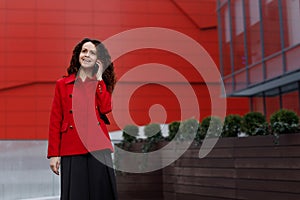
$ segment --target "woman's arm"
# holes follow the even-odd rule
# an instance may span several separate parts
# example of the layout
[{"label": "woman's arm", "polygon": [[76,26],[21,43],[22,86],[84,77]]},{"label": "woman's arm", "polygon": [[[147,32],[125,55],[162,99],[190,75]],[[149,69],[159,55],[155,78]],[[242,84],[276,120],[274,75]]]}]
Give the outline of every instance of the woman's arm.
[{"label": "woman's arm", "polygon": [[110,112],[111,112],[112,108],[112,96],[110,92],[108,91],[107,90],[106,85],[103,80],[99,80],[97,85],[96,92],[96,104],[99,108],[99,109],[102,114],[106,114]]},{"label": "woman's arm", "polygon": [[48,154],[47,156],[48,158],[52,157],[56,157],[60,156],[60,152],[61,134],[60,136],[61,127],[63,116],[63,110],[62,105],[61,94],[59,85],[59,81],[57,81],[55,89],[54,99],[53,99],[51,111],[50,116],[49,132],[48,145]]},{"label": "woman's arm", "polygon": [[97,60],[98,70],[96,75],[98,82],[96,90],[96,107],[97,105],[99,109],[102,114],[106,114],[112,111],[112,101],[111,94],[107,89],[106,85],[102,78],[102,75],[105,70],[101,61],[99,60]]}]

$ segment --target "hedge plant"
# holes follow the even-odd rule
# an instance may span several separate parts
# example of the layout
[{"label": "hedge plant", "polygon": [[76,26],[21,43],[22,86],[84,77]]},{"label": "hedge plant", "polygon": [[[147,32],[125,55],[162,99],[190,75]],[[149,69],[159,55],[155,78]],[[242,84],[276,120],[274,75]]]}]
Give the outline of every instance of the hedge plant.
[{"label": "hedge plant", "polygon": [[244,132],[248,135],[254,136],[257,135],[266,135],[269,133],[268,130],[268,124],[265,117],[262,113],[258,112],[249,112],[243,116],[243,118],[241,126],[242,132]]},{"label": "hedge plant", "polygon": [[179,127],[180,137],[181,140],[194,140],[197,134],[199,126],[199,124],[198,120],[191,118],[192,119],[188,119],[182,122],[181,126]]},{"label": "hedge plant", "polygon": [[134,141],[136,141],[137,138],[136,138],[138,135],[139,130],[137,126],[133,125],[126,125],[123,130],[123,131],[122,135],[123,139],[124,142],[128,142],[130,143]]},{"label": "hedge plant", "polygon": [[149,152],[154,146],[156,144],[160,141],[164,139],[162,135],[161,128],[159,124],[154,123],[152,124],[148,124],[144,129],[144,133],[147,138],[146,137],[145,143],[142,148],[142,152]]},{"label": "hedge plant", "polygon": [[270,122],[272,131],[274,134],[277,134],[294,133],[298,131],[299,131],[299,118],[297,114],[294,111],[283,109],[272,114],[270,118]]},{"label": "hedge plant", "polygon": [[242,119],[244,119],[239,115],[235,114],[231,114],[227,116],[226,115],[223,127],[222,136],[223,137],[237,137],[241,130]]},{"label": "hedge plant", "polygon": [[176,135],[178,133],[181,122],[177,121],[173,121],[175,122],[171,122],[168,126],[168,134],[169,134],[167,138],[168,141],[171,141]]},{"label": "hedge plant", "polygon": [[207,134],[207,137],[218,137],[221,135],[222,129],[222,122],[220,118],[218,117],[211,116],[207,117],[202,120],[199,132],[199,137],[200,139],[204,139],[206,136]]}]

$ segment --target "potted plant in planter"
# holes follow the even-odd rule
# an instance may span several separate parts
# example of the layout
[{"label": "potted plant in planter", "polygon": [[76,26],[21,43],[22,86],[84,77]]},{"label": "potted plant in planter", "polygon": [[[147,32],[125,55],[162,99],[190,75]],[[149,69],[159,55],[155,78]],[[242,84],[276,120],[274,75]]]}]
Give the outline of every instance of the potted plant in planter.
[{"label": "potted plant in planter", "polygon": [[199,132],[199,137],[200,139],[204,139],[206,135],[209,137],[219,137],[222,129],[222,122],[220,118],[218,118],[220,117],[211,116],[204,118],[202,121]]},{"label": "potted plant in planter", "polygon": [[122,132],[122,136],[123,140],[118,144],[116,145],[119,147],[125,150],[130,150],[130,149],[132,146],[132,144],[137,142],[137,138],[139,131],[138,127],[134,125],[126,125],[123,130]]},{"label": "potted plant in planter", "polygon": [[272,114],[270,118],[270,123],[273,135],[274,134],[279,134],[294,133],[299,131],[299,118],[295,112],[289,110],[283,109]]},{"label": "potted plant in planter", "polygon": [[[163,199],[162,184],[162,170],[158,170],[153,172],[141,173],[123,172],[117,171],[117,180],[118,194],[120,199],[144,199],[146,198],[162,200]],[[127,151],[141,154],[145,151],[150,151],[154,149],[156,143],[159,139],[163,138],[162,135],[159,124],[151,124],[146,126],[144,130],[147,137],[147,139],[143,140],[135,138],[138,136],[138,127],[131,125],[126,126],[123,130],[123,140],[121,144],[123,146],[117,145]],[[123,166],[127,166],[126,164],[138,166],[141,170],[146,167],[151,163],[147,161],[147,154],[144,158],[146,159],[141,162],[137,161],[135,155],[124,157],[117,151],[115,151],[115,165]],[[160,162],[160,158],[158,158],[157,162]],[[136,188],[139,188],[138,192]]]},{"label": "potted plant in planter", "polygon": [[265,117],[262,113],[258,112],[250,112],[245,115],[244,116],[242,121],[241,128],[242,132],[250,136],[262,135],[266,135],[269,134],[268,128],[268,124]]},{"label": "potted plant in planter", "polygon": [[237,137],[241,131],[241,127],[242,121],[243,118],[239,115],[236,114],[232,114],[225,117],[224,125],[223,126],[222,137]]},{"label": "potted plant in planter", "polygon": [[168,134],[169,134],[167,138],[166,139],[167,141],[171,141],[176,135],[178,133],[181,122],[177,121],[173,121],[175,122],[171,122],[168,126]]},{"label": "potted plant in planter", "polygon": [[145,153],[155,149],[154,148],[154,147],[159,141],[164,140],[164,137],[162,135],[161,128],[159,124],[153,123],[154,124],[150,124],[146,126],[145,125],[144,132],[145,136],[147,137],[143,146],[142,147],[142,152],[144,152]]},{"label": "potted plant in planter", "polygon": [[272,132],[273,133],[275,138],[274,142],[275,144],[279,144],[279,135],[282,134],[295,133],[299,131],[299,118],[295,112],[289,110],[283,109],[272,114],[270,118],[270,124]]},{"label": "potted plant in planter", "polygon": [[[131,151],[133,146],[131,145],[137,142],[137,138],[139,131],[138,127],[134,125],[126,125],[123,130],[122,133],[123,140],[120,143],[116,144],[115,145],[120,148],[127,151]],[[122,156],[120,156],[120,153],[116,147],[114,155],[114,164],[118,169],[120,165],[120,162],[125,162],[122,160]],[[124,174],[122,172],[118,171],[117,172],[118,175]],[[136,149],[135,150],[136,152]]]}]

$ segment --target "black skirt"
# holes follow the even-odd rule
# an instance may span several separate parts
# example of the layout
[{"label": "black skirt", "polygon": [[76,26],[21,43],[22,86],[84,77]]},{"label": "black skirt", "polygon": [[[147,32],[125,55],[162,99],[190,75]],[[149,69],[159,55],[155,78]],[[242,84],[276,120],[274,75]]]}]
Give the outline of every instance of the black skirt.
[{"label": "black skirt", "polygon": [[111,152],[108,150],[102,150],[96,152],[80,155],[69,156],[65,156],[61,157],[61,200],[117,200],[117,193],[115,176],[114,171],[110,166],[112,166]]}]

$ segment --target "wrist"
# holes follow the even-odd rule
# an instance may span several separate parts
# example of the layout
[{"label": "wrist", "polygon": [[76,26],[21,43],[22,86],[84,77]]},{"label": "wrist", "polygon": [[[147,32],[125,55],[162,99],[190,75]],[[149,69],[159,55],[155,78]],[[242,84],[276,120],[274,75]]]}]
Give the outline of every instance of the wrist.
[{"label": "wrist", "polygon": [[96,79],[99,81],[103,80],[102,79],[102,74],[96,74]]}]

